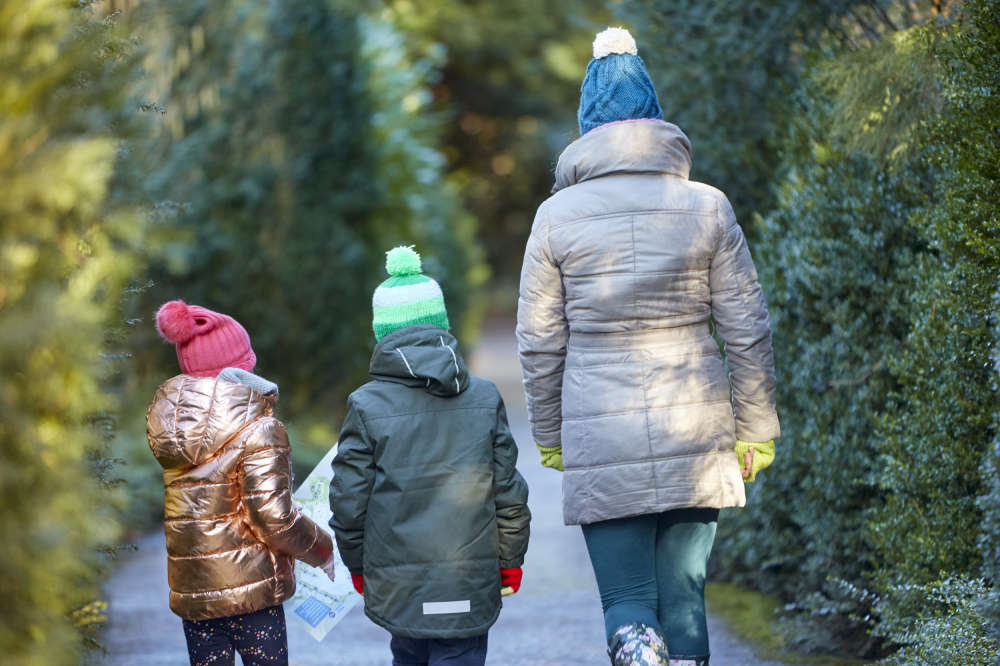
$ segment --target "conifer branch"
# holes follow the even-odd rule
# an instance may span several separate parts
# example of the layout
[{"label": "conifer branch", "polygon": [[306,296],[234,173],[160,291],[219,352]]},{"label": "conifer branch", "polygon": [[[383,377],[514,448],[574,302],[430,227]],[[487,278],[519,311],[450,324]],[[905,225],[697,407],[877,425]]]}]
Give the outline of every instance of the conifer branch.
[{"label": "conifer branch", "polygon": [[868,3],[879,18],[894,32],[900,30],[884,10],[878,4],[876,0],[870,0]]},{"label": "conifer branch", "polygon": [[881,36],[861,15],[852,8],[849,8],[848,11],[865,33],[869,35],[870,39],[874,42],[878,42]]}]

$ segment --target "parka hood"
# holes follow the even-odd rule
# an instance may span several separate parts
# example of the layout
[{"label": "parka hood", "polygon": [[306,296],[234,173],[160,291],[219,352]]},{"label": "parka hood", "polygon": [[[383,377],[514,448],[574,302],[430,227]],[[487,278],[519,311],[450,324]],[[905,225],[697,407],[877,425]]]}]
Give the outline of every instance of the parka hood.
[{"label": "parka hood", "polygon": [[618,173],[665,173],[688,179],[691,167],[691,145],[689,139],[676,125],[657,119],[641,119],[610,123],[593,129],[569,145],[560,156],[555,173],[556,177],[553,193],[586,180]]},{"label": "parka hood", "polygon": [[457,349],[457,341],[448,331],[433,325],[406,326],[383,337],[376,346],[370,363],[370,374],[374,379],[423,388],[432,395],[447,397],[458,395],[468,388],[469,376],[465,361]]},{"label": "parka hood", "polygon": [[263,395],[248,386],[218,378],[199,378],[182,374],[168,380],[159,387],[147,412],[147,435],[153,454],[165,469],[202,464],[243,428],[257,419],[272,414],[277,394]]}]

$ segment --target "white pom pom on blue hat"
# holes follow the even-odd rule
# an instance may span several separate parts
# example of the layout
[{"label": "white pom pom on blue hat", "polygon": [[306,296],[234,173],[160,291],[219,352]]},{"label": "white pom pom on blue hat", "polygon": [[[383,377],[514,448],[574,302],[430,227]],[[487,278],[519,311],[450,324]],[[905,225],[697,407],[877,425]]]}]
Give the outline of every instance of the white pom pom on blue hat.
[{"label": "white pom pom on blue hat", "polygon": [[628,30],[621,27],[610,27],[605,30],[597,34],[593,43],[593,58],[597,59],[605,57],[612,54],[625,54],[638,55],[636,42]]}]

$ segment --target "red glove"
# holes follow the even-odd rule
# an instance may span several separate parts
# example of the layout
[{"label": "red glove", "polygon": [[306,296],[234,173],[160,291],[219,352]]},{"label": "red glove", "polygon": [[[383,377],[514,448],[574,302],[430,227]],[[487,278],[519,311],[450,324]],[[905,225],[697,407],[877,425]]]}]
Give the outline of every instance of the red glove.
[{"label": "red glove", "polygon": [[502,587],[511,587],[514,593],[518,592],[522,579],[522,569],[518,567],[516,568],[501,568],[500,571]]},{"label": "red glove", "polygon": [[351,574],[352,583],[356,591],[360,594],[364,595],[364,582],[363,575]]}]

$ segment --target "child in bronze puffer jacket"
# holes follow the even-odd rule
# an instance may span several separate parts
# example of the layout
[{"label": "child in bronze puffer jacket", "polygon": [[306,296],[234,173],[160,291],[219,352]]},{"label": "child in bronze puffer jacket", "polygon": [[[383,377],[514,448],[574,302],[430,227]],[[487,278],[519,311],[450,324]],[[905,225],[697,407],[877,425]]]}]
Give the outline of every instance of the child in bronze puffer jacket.
[{"label": "child in bronze puffer jacket", "polygon": [[257,362],[246,330],[231,317],[178,300],[162,305],[157,314],[157,329],[166,340],[175,343],[182,373],[161,384],[147,410],[147,437],[153,453],[164,469],[166,538],[171,609],[182,618],[191,664],[234,664],[237,650],[246,664],[287,664],[287,638],[282,605],[295,591],[294,558],[324,569],[332,580],[334,558],[331,536],[303,514],[293,505],[289,439],[282,424],[272,415],[279,387],[252,372]]}]

